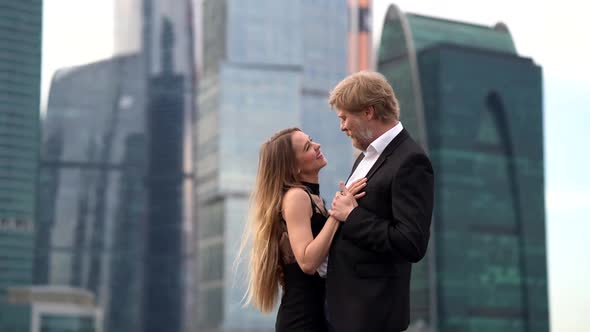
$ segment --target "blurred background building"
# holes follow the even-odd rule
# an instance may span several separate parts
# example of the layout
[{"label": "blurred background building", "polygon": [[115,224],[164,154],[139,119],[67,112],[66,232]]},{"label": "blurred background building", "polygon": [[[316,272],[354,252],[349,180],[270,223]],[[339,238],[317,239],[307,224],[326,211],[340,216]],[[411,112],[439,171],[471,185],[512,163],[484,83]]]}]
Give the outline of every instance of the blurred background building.
[{"label": "blurred background building", "polygon": [[39,286],[37,287],[20,287],[10,288],[7,295],[8,301],[14,305],[19,305],[25,307],[30,317],[27,327],[22,329],[8,329],[5,331],[56,332],[102,332],[102,312],[95,304],[92,292],[77,288],[49,286]]},{"label": "blurred background building", "polygon": [[[35,280],[37,284],[68,285],[90,290],[103,310],[105,331],[185,331],[196,330],[191,319],[195,314],[193,287],[195,275],[192,154],[195,78],[193,47],[191,9],[189,1],[168,4],[161,1],[118,1],[115,16],[126,33],[116,34],[117,56],[103,61],[58,71],[53,78],[44,128],[39,204],[41,221],[38,233]],[[127,15],[136,19],[126,21]]]},{"label": "blurred background building", "polygon": [[373,0],[347,0],[348,6],[348,72],[353,73],[362,70],[375,70],[373,46],[372,22],[372,4]]},{"label": "blurred background building", "polygon": [[67,285],[90,290],[104,309],[107,329],[113,324],[129,331],[139,331],[141,300],[141,290],[143,283],[143,257],[146,217],[146,197],[145,188],[146,158],[145,116],[146,100],[144,71],[138,55],[118,57],[74,68],[60,70],[54,75],[43,130],[43,147],[41,155],[39,206],[39,224],[37,235],[35,274],[35,284]]},{"label": "blurred background building", "polygon": [[327,103],[328,90],[347,74],[347,5],[345,1],[207,0],[203,2],[203,65],[199,82],[199,110],[197,123],[196,176],[200,274],[198,290],[199,325],[203,330],[252,331],[274,330],[275,314],[261,315],[251,307],[241,308],[245,290],[245,262],[235,271],[233,267],[248,212],[249,195],[255,180],[259,148],[277,130],[293,126],[299,126],[316,141],[320,143],[329,163],[320,175],[322,191],[327,198],[336,190],[338,182],[347,176],[352,160],[352,148],[339,131],[337,122]]},{"label": "blurred background building", "polygon": [[436,199],[432,236],[427,257],[414,267],[412,279],[412,320],[415,331],[549,331],[545,234],[542,80],[541,69],[529,59],[518,56],[508,28],[502,22],[492,27],[403,13],[393,4],[387,12],[380,44],[378,68],[392,84],[402,105],[401,120],[427,150],[432,160],[436,175]]},{"label": "blurred background building", "polygon": [[37,188],[36,184],[38,164],[39,136],[39,113],[40,91],[42,19],[42,0],[36,0],[24,2],[16,0],[0,0],[0,331],[25,331],[30,320],[30,313],[26,306],[8,303],[7,292],[10,287],[32,285],[33,256],[36,215],[35,203]]}]

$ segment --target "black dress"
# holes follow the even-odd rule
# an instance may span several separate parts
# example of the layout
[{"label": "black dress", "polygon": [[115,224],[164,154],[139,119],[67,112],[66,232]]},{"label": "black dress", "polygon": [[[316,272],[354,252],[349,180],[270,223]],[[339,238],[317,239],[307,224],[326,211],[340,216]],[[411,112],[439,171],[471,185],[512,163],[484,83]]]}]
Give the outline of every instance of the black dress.
[{"label": "black dress", "polygon": [[[283,219],[283,235],[281,239],[281,266],[284,276],[283,294],[277,316],[275,327],[276,332],[328,332],[324,311],[325,293],[325,280],[317,272],[313,275],[309,275],[303,272],[296,261],[289,242],[286,225]],[[311,227],[314,238],[319,234],[327,219],[324,210],[319,208],[310,195],[313,213],[311,220]],[[319,184],[303,183],[311,193],[319,196]]]}]

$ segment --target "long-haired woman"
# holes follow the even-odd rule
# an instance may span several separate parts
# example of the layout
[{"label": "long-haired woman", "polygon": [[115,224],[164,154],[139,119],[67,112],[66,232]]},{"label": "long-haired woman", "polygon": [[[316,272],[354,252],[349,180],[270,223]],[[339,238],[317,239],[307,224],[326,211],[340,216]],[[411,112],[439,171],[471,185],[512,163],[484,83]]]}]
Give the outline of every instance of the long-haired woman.
[{"label": "long-haired woman", "polygon": [[[257,179],[252,196],[250,222],[246,235],[246,241],[251,241],[252,248],[249,267],[249,281],[247,295],[247,301],[263,312],[270,312],[277,302],[280,284],[283,290],[275,326],[277,332],[298,331],[321,332],[328,330],[324,313],[324,279],[315,272],[327,256],[331,242],[338,228],[340,222],[328,215],[319,191],[319,172],[327,163],[318,144],[298,128],[289,128],[278,132],[262,145],[260,152]],[[366,180],[362,179],[349,186],[348,191],[357,198],[362,197],[365,193],[359,193],[366,184]]]}]

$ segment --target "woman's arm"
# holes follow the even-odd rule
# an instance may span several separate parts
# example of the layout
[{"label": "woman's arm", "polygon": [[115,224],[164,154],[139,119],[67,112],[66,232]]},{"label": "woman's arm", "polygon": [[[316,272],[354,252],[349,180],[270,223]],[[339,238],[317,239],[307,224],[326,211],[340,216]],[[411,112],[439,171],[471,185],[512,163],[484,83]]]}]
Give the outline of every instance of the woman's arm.
[{"label": "woman's arm", "polygon": [[297,188],[291,188],[285,195],[283,199],[283,216],[286,222],[289,239],[294,255],[302,271],[308,274],[314,274],[327,255],[333,238],[339,225],[338,221],[330,216],[320,232],[314,240],[311,228],[311,217],[313,213],[309,195],[303,189]]},{"label": "woman's arm", "polygon": [[[288,190],[283,199],[283,216],[286,221],[290,244],[297,262],[302,270],[307,274],[314,274],[328,254],[331,243],[340,223],[338,220],[330,216],[320,232],[314,240],[311,228],[311,217],[313,213],[311,203],[311,198],[303,189],[297,188],[293,188]],[[361,179],[354,182],[349,188],[351,193],[356,194],[355,198],[363,197],[365,192],[358,194],[366,184],[366,179]]]}]

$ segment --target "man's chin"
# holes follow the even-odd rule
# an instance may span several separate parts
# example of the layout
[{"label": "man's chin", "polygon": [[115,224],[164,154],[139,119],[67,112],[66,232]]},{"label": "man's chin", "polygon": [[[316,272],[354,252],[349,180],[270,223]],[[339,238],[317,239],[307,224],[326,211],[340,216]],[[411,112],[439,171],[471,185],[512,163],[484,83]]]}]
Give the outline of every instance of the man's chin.
[{"label": "man's chin", "polygon": [[353,139],[352,142],[353,147],[360,150],[364,151],[363,147],[361,145],[358,141]]}]

